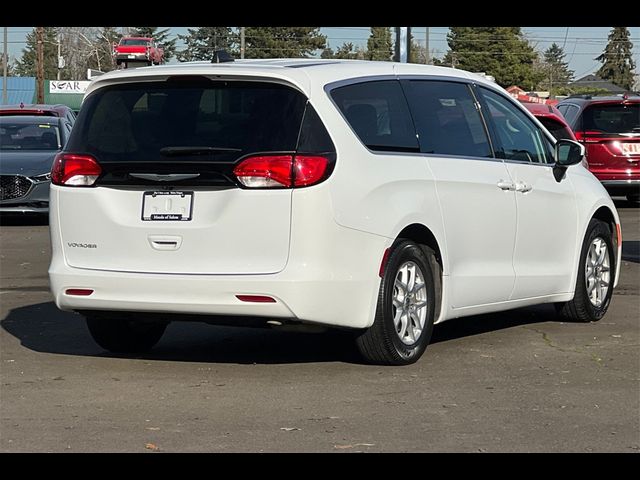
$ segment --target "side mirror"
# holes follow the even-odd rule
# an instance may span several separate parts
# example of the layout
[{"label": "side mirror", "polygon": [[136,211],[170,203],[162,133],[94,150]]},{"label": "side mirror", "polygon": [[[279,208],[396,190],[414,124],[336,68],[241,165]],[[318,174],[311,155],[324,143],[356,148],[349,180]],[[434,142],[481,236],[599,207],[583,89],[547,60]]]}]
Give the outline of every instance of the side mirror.
[{"label": "side mirror", "polygon": [[565,139],[561,139],[556,142],[554,154],[556,165],[562,167],[566,167],[580,163],[583,159],[586,153],[584,145],[572,140]]},{"label": "side mirror", "polygon": [[159,49],[164,49],[164,45],[160,43],[159,43],[155,46]]}]

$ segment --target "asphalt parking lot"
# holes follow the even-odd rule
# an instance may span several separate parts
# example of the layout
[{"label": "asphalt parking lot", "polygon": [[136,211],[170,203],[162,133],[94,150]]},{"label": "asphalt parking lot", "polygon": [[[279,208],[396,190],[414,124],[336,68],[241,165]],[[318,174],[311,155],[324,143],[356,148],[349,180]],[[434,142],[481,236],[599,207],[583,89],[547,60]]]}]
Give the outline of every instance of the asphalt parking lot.
[{"label": "asphalt parking lot", "polygon": [[559,322],[552,307],[545,306],[456,320],[436,327],[432,343],[419,363],[408,367],[382,367],[362,365],[347,338],[336,334],[300,334],[184,323],[171,325],[157,347],[148,355],[138,357],[109,355],[94,344],[80,316],[58,311],[50,299],[47,272],[50,254],[47,222],[3,218],[0,237],[0,452],[109,452],[246,451],[395,452],[412,451],[507,452],[640,452],[640,208],[621,200],[616,202],[623,222],[623,271],[608,315],[596,324],[576,324]]}]

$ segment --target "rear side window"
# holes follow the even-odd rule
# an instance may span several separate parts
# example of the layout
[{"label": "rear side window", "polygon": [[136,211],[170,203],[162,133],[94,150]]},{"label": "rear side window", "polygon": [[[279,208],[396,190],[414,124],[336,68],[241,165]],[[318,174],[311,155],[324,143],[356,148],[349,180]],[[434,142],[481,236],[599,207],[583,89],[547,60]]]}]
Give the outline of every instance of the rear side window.
[{"label": "rear side window", "polygon": [[557,106],[558,109],[570,125],[574,125],[573,124],[579,112],[579,107],[574,105],[568,104],[566,105],[561,105]]},{"label": "rear side window", "polygon": [[583,130],[590,131],[606,133],[640,133],[640,103],[626,104],[619,104],[594,104],[585,108],[582,118]]},{"label": "rear side window", "polygon": [[263,82],[227,81],[211,81],[203,77],[176,77],[175,81],[131,83],[99,89],[87,98],[73,129],[67,150],[92,154],[101,162],[147,162],[209,160],[217,162],[231,162],[248,153],[295,151],[307,99],[302,93],[287,86]]},{"label": "rear side window", "polygon": [[361,83],[336,88],[331,91],[332,98],[350,125],[362,142],[371,150],[384,151],[406,151],[415,152],[419,151],[418,143],[406,100],[400,84],[397,80],[386,80]]},{"label": "rear side window", "polygon": [[407,82],[411,109],[418,133],[421,151],[425,153],[481,157],[493,157],[486,130],[481,117],[476,107],[474,99],[467,85],[453,82],[413,80]]}]

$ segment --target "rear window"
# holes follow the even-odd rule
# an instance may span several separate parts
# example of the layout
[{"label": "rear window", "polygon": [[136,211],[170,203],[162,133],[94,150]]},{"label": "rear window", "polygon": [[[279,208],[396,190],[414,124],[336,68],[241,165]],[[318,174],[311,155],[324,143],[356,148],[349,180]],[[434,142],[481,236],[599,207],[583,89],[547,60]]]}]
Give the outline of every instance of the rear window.
[{"label": "rear window", "polygon": [[582,121],[584,130],[589,131],[607,133],[640,133],[640,104],[636,103],[630,104],[621,104],[595,104],[586,108],[583,114]]},{"label": "rear window", "polygon": [[176,81],[144,82],[108,87],[98,90],[87,98],[75,124],[66,150],[93,154],[100,162],[145,162],[211,160],[218,162],[232,162],[248,153],[294,151],[307,98],[297,90],[281,85],[262,82],[230,81],[211,81],[203,77],[194,78],[176,77]]},{"label": "rear window", "polygon": [[120,45],[127,46],[145,46],[150,43],[148,40],[134,39],[125,39],[121,40]]},{"label": "rear window", "polygon": [[567,139],[574,140],[573,136],[567,131],[567,127],[561,123],[553,119],[546,117],[536,117],[547,129],[556,139]]},{"label": "rear window", "polygon": [[419,151],[416,135],[405,97],[398,81],[394,80],[387,81],[375,81],[355,84],[336,88],[331,91],[332,98],[350,125],[362,142],[371,150],[388,151]]},{"label": "rear window", "polygon": [[60,149],[60,133],[57,126],[48,124],[33,124],[17,123],[2,121],[0,124],[0,150],[50,150],[54,151]]}]

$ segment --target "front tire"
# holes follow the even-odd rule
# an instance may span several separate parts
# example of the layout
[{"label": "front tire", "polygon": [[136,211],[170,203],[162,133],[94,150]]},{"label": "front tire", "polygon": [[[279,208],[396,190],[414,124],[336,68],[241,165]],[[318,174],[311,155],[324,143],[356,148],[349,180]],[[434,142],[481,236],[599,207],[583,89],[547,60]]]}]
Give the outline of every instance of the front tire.
[{"label": "front tire", "polygon": [[364,359],[370,363],[385,365],[406,365],[416,362],[422,355],[426,349],[432,334],[436,309],[440,292],[438,268],[433,251],[412,241],[400,240],[393,246],[385,268],[379,292],[376,312],[373,325],[359,335],[356,339],[357,346]]},{"label": "front tire", "polygon": [[164,332],[167,326],[167,322],[144,322],[125,319],[111,318],[88,316],[86,322],[91,335],[95,342],[103,348],[111,352],[118,353],[140,353],[148,351],[158,343]]},{"label": "front tire", "polygon": [[601,220],[591,219],[583,243],[579,260],[579,267],[574,297],[571,301],[558,305],[558,309],[563,318],[570,321],[585,322],[592,322],[600,320],[608,310],[612,296],[615,272],[615,259],[612,238],[612,233],[608,225]]}]

